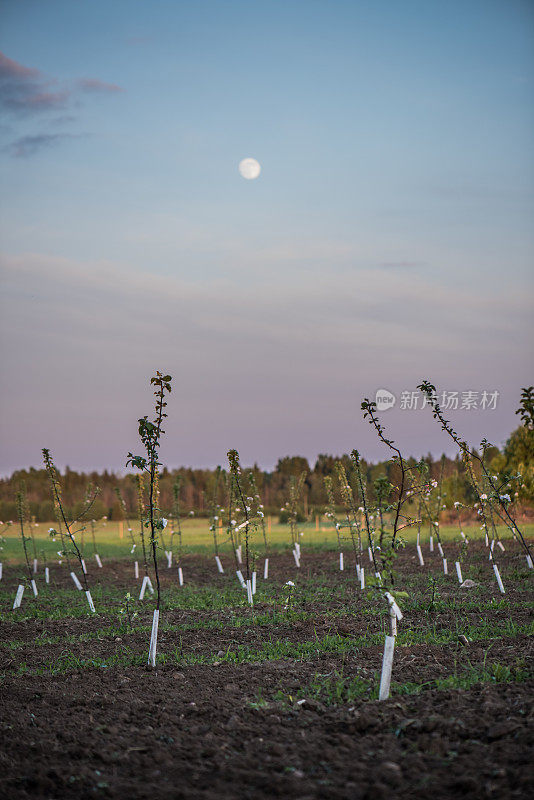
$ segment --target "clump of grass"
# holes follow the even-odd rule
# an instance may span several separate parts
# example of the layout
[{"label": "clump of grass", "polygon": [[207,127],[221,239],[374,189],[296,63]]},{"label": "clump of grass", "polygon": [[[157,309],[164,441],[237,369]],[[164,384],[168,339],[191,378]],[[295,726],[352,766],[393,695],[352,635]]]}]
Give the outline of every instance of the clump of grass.
[{"label": "clump of grass", "polygon": [[132,598],[130,593],[128,592],[124,597],[119,609],[119,617],[121,628],[124,624],[127,633],[131,631],[133,627],[133,621],[138,617],[138,613],[132,609]]}]

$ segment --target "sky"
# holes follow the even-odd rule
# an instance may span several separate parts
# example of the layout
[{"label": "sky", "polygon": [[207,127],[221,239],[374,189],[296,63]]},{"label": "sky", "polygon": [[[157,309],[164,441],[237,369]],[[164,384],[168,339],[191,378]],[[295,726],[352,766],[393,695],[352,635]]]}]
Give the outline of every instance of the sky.
[{"label": "sky", "polygon": [[[228,448],[238,448],[243,462],[271,468],[280,456],[348,452],[355,447],[373,461],[389,456],[361,415],[360,402],[383,388],[395,394],[396,404],[383,412],[382,423],[408,456],[455,451],[419,398],[409,395],[423,379],[430,379],[451,406],[450,418],[472,445],[484,437],[501,446],[520,421],[516,415],[521,387],[533,384],[534,146],[534,5],[526,0],[261,0],[257,2],[154,0],[3,0],[0,9],[1,353],[0,474],[41,463],[41,447],[50,447],[58,465],[79,469],[124,469],[127,451],[138,451],[137,418],[153,412],[149,379],[158,368],[174,378],[161,457],[169,467],[224,465]],[[257,158],[263,170],[256,180],[244,180],[237,167],[244,157]]]}]

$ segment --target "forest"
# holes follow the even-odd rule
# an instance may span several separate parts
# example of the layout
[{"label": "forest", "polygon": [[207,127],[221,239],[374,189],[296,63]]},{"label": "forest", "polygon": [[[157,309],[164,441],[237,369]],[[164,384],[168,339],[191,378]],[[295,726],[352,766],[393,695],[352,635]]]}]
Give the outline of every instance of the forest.
[{"label": "forest", "polygon": [[[303,490],[301,513],[307,518],[324,513],[327,502],[324,478],[334,473],[335,460],[341,460],[354,487],[355,483],[349,455],[335,456],[321,453],[312,465],[302,456],[286,456],[279,459],[274,470],[266,471],[256,464],[251,467],[267,513],[280,517],[285,521],[282,509],[287,499],[291,477],[306,474]],[[118,489],[126,507],[126,514],[133,519],[137,516],[137,490],[133,474],[120,475],[110,471],[85,473],[66,468],[61,476],[66,508],[74,518],[84,509],[87,491],[96,486],[100,491],[90,511],[93,519],[121,520],[125,518],[124,508],[117,494]],[[513,432],[503,448],[491,447],[486,450],[485,459],[493,472],[512,477],[520,512],[530,518],[534,507],[534,430],[522,424]],[[181,513],[207,517],[212,503],[225,504],[225,480],[216,481],[216,470],[182,467],[174,470],[162,469],[160,477],[160,505],[163,510],[170,510],[173,502],[173,489],[178,479]],[[5,522],[16,519],[16,494],[21,484],[25,484],[31,516],[38,522],[54,520],[54,511],[46,469],[30,468],[16,471],[0,480],[0,519]],[[449,512],[452,520],[455,500],[468,505],[475,500],[461,455],[451,458],[445,455],[437,458],[428,453],[423,459],[428,465],[430,478],[442,479],[444,503],[444,520]],[[394,485],[396,465],[389,460],[373,463],[362,458],[361,464],[370,500],[375,500],[375,481],[383,475]],[[408,465],[416,464],[416,458],[405,459]],[[222,470],[222,477],[227,479],[227,472]]]}]

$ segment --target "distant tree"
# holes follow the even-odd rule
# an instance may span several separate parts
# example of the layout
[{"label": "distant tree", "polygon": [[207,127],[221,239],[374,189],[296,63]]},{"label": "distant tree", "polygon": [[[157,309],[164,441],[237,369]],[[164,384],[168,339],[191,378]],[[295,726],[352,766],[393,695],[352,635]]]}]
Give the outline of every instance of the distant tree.
[{"label": "distant tree", "polygon": [[505,446],[502,456],[497,455],[492,463],[504,470],[521,474],[519,494],[522,501],[529,503],[534,503],[534,387],[523,388],[521,393],[520,406],[515,413],[521,417],[522,424],[512,433]]},{"label": "distant tree", "polygon": [[322,476],[326,475],[330,475],[333,473],[336,461],[335,457],[331,455],[327,454],[319,454],[316,461],[314,468],[314,472]]},{"label": "distant tree", "polygon": [[524,427],[530,430],[534,430],[534,386],[523,388],[521,394],[520,407],[515,413],[521,417]]},{"label": "distant tree", "polygon": [[310,468],[306,458],[299,456],[286,456],[278,460],[275,470],[275,472],[285,475],[299,476],[303,472],[308,473]]}]

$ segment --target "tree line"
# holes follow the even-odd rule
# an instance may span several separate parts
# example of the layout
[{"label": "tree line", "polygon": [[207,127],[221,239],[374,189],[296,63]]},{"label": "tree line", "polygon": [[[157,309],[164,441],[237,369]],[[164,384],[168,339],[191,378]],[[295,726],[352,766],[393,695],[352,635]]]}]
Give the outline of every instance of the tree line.
[{"label": "tree line", "polygon": [[[321,453],[312,465],[302,456],[287,456],[280,458],[272,471],[263,470],[255,464],[252,469],[267,514],[283,516],[282,508],[287,501],[291,477],[306,474],[301,504],[302,518],[309,518],[324,512],[327,501],[324,478],[333,474],[336,459],[343,463],[352,483],[352,464],[348,455],[336,456]],[[137,489],[133,474],[119,475],[109,471],[84,473],[72,470],[67,467],[61,476],[65,506],[72,517],[76,517],[84,507],[89,483],[100,488],[99,494],[90,511],[90,518],[125,519],[125,512],[116,492],[117,487],[123,499],[128,517],[137,517]],[[159,484],[161,509],[170,513],[173,505],[173,487],[179,477],[179,501],[182,515],[208,516],[213,502],[225,505],[225,469],[215,491],[216,470],[183,468],[172,470],[162,469]],[[513,480],[514,489],[518,491],[517,500],[527,508],[534,506],[534,430],[521,425],[510,437],[502,451],[493,446],[486,453],[486,461],[496,473],[522,476]],[[31,516],[37,521],[54,520],[54,510],[46,470],[32,468],[16,471],[10,476],[0,480],[0,519],[5,522],[16,519],[16,493],[24,481]],[[450,458],[444,455],[436,459],[429,453],[425,458],[429,477],[442,482],[443,505],[452,512],[455,500],[470,506],[475,500],[461,457]],[[370,501],[375,498],[375,481],[384,475],[394,485],[396,481],[396,466],[389,461],[374,463],[361,460]],[[406,461],[411,466],[417,462],[412,458]]]}]

